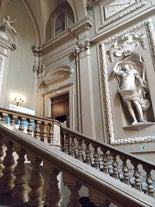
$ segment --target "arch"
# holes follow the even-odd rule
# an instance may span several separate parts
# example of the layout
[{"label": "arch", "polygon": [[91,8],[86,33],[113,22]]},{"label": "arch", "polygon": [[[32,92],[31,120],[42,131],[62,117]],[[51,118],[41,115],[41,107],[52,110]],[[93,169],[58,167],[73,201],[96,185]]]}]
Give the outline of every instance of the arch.
[{"label": "arch", "polygon": [[79,21],[79,19],[87,15],[86,7],[87,3],[87,0],[76,1],[76,4],[74,0],[67,0],[68,3],[71,7],[74,14],[75,20],[75,21]]},{"label": "arch", "polygon": [[36,36],[36,45],[42,44],[41,43],[42,39],[41,38],[41,34],[39,28],[39,26],[37,22],[33,12],[28,2],[27,1],[27,0],[23,1],[22,1],[24,6],[25,6],[26,9],[32,21],[32,25],[33,24]]},{"label": "arch", "polygon": [[73,73],[74,72],[72,68],[66,65],[61,65],[51,70],[45,75],[44,80],[44,84],[48,85],[52,85],[52,84],[60,82],[66,79],[69,79]]},{"label": "arch", "polygon": [[[75,23],[75,20],[74,15],[72,9],[68,3],[66,2],[56,8],[51,14],[48,20],[46,27],[46,41],[47,41],[56,36],[67,29],[67,28]],[[61,22],[59,22],[57,21],[59,17],[61,18]],[[64,22],[62,21],[63,19],[64,21]],[[57,28],[58,30],[55,29]]]}]

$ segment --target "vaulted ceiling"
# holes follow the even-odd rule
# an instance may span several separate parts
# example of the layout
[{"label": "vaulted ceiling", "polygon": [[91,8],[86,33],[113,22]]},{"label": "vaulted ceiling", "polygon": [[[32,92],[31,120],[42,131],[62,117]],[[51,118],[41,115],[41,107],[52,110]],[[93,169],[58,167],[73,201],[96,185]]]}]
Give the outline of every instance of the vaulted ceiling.
[{"label": "vaulted ceiling", "polygon": [[[87,15],[86,7],[87,3],[88,0],[47,0],[22,0],[28,11],[31,17],[34,24],[35,29],[39,35],[39,42],[42,42],[44,39],[46,25],[49,18],[53,11],[61,4],[65,2],[68,2],[72,9],[74,14],[75,21],[77,21]],[[9,3],[10,0],[8,0]]]}]

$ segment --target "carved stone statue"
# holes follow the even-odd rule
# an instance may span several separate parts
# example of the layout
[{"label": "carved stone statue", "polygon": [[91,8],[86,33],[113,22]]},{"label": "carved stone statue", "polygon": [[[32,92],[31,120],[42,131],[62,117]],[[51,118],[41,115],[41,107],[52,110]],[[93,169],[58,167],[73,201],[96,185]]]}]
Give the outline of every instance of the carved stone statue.
[{"label": "carved stone statue", "polygon": [[[133,120],[133,125],[138,123],[141,122],[146,122],[144,119],[143,115],[143,111],[148,109],[150,107],[150,103],[148,99],[146,99],[146,94],[148,91],[148,85],[145,77],[144,64],[141,56],[134,54],[131,55],[118,63],[117,62],[113,69],[114,74],[117,76],[118,82],[118,91],[127,107],[130,114]],[[135,115],[139,114],[138,115],[138,116]]]},{"label": "carved stone statue", "polygon": [[12,25],[12,22],[13,24],[16,20],[15,19],[13,20],[10,19],[10,16],[6,16],[2,21],[0,27],[1,29],[5,31],[7,29],[14,34],[16,34],[16,30],[15,29]]},{"label": "carved stone statue", "polygon": [[17,44],[17,35],[16,35],[17,33],[15,29],[12,25],[16,20],[15,19],[13,20],[10,19],[10,16],[6,16],[0,23],[0,36],[6,37],[5,38],[6,40],[10,42],[10,48],[13,50],[15,50],[17,45],[16,42]]}]

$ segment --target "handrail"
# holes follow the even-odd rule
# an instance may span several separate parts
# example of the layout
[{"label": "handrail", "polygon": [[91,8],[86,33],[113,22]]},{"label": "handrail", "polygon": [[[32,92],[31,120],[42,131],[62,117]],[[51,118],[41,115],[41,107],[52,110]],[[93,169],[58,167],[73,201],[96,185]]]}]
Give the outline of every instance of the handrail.
[{"label": "handrail", "polygon": [[60,147],[60,139],[57,138],[57,136],[60,136],[60,122],[51,118],[39,117],[32,115],[8,109],[0,108],[0,120],[4,122],[10,124],[8,125],[16,126],[19,130],[24,132],[33,137],[42,141],[43,142],[47,142],[50,144],[55,145]]},{"label": "handrail", "polygon": [[113,151],[117,154],[124,156],[124,155],[130,157],[134,160],[138,161],[139,164],[146,164],[146,163],[153,169],[151,170],[155,170],[155,165],[151,162],[150,162],[147,160],[142,159],[132,154],[116,148],[108,144],[98,141],[94,140],[94,139],[82,134],[78,132],[76,132],[68,128],[63,124],[61,124],[61,130],[63,134],[69,134],[70,136],[79,137],[82,139],[86,139],[87,141],[92,143],[92,145],[98,145],[98,147],[100,147],[104,146],[104,147]]},{"label": "handrail", "polygon": [[[92,167],[88,166],[84,163],[82,163],[78,160],[76,160],[68,155],[64,156],[64,152],[60,151],[54,147],[50,146],[47,144],[35,139],[32,140],[31,137],[19,131],[12,126],[9,126],[5,124],[0,124],[0,134],[6,138],[13,143],[14,149],[16,149],[16,145],[27,152],[45,162],[45,161],[50,163],[50,165],[54,165],[58,170],[66,174],[67,173],[77,181],[89,188],[92,189],[100,194],[109,201],[120,206],[124,206],[128,207],[132,206],[137,207],[143,206],[144,207],[153,207],[154,203],[154,199],[147,195],[142,196],[140,192],[132,188],[130,188],[123,183],[115,180],[107,175],[92,168]],[[35,185],[35,193],[37,189]],[[35,198],[37,201],[36,197]],[[32,205],[27,205],[30,206]]]},{"label": "handrail", "polygon": [[117,180],[119,180],[134,188],[147,194],[155,198],[155,188],[153,178],[155,174],[155,164],[151,163],[152,162],[145,161],[131,154],[117,149],[107,144],[102,143],[85,136],[82,134],[73,131],[69,129],[62,125],[61,128],[61,135],[62,151],[71,156],[103,172],[109,175]]},{"label": "handrail", "polygon": [[58,124],[59,125],[60,125],[59,121],[56,120],[52,118],[44,117],[35,116],[33,115],[21,112],[16,112],[18,111],[2,108],[0,106],[0,112],[1,116],[3,114],[15,116],[22,117],[26,117],[28,119],[36,120],[41,121],[45,120],[50,122],[54,122]]}]

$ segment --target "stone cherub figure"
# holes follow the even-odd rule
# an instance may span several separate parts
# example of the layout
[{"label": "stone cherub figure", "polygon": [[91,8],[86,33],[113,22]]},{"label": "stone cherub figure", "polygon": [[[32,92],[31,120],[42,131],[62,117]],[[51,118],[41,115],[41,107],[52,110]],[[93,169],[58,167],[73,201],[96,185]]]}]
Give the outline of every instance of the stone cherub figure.
[{"label": "stone cherub figure", "polygon": [[117,76],[118,82],[118,91],[127,107],[130,114],[133,120],[132,125],[137,124],[140,122],[146,122],[143,115],[143,111],[148,109],[150,107],[150,103],[148,99],[145,98],[146,94],[148,91],[148,85],[145,77],[144,64],[141,56],[134,54],[131,55],[118,63],[117,62],[113,69],[114,74]]}]

